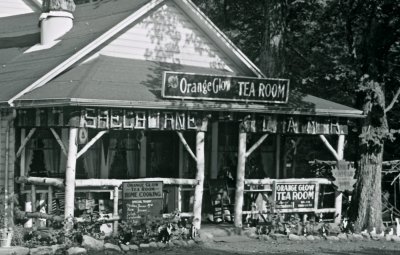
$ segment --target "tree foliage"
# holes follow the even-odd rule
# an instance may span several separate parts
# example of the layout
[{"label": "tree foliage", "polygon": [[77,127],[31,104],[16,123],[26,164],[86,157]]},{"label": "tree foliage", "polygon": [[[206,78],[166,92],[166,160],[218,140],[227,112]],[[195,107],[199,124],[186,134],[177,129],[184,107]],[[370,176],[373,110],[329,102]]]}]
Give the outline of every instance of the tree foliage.
[{"label": "tree foliage", "polygon": [[[195,0],[199,7],[263,70],[267,75],[271,75],[290,78],[292,89],[297,89],[303,92],[362,109],[366,117],[359,125],[358,158],[352,160],[359,160],[358,179],[353,206],[357,229],[376,227],[379,231],[381,226],[380,179],[383,158],[398,159],[399,156],[388,150],[383,154],[385,141],[389,148],[398,148],[399,141],[392,142],[400,126],[399,106],[396,104],[400,91],[400,0],[288,0],[282,1],[270,0]],[[277,61],[283,65],[278,72],[271,69],[270,64]],[[277,47],[272,54],[271,47]]]}]

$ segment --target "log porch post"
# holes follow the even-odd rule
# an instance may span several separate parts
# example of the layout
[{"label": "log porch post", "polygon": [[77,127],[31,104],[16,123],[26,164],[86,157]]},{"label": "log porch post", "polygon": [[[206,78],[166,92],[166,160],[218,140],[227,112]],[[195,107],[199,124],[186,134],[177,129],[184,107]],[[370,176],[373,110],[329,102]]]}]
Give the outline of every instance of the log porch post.
[{"label": "log porch post", "polygon": [[79,122],[79,117],[72,117],[70,121],[69,135],[68,152],[66,169],[65,184],[65,207],[64,216],[67,221],[66,228],[69,231],[72,227],[72,222],[74,215],[75,186],[76,168],[76,164],[78,149],[78,143],[77,139]]},{"label": "log porch post", "polygon": [[204,147],[205,141],[205,132],[207,131],[208,119],[207,117],[204,117],[201,126],[197,128],[196,139],[196,157],[195,157],[197,168],[196,179],[198,183],[195,188],[193,213],[194,215],[193,226],[194,224],[195,229],[201,229],[201,224],[202,204],[204,187],[205,159]]},{"label": "log porch post", "polygon": [[[342,192],[336,191],[335,192],[335,217],[334,221],[336,224],[340,224],[341,220],[342,212],[342,196],[343,198]],[[339,135],[338,139],[337,150],[337,160],[339,161],[344,159],[344,149],[345,139],[345,135]]]},{"label": "log porch post", "polygon": [[238,159],[237,170],[236,185],[235,194],[234,217],[234,223],[235,227],[242,228],[242,213],[244,198],[244,189],[245,173],[246,151],[246,146],[247,134],[245,128],[243,127],[243,123],[241,123],[239,129],[239,144]]},{"label": "log porch post", "polygon": [[197,166],[196,181],[197,179],[198,183],[195,188],[194,201],[194,210],[193,208],[194,216],[194,226],[196,229],[200,229],[201,225],[202,202],[204,186],[204,170],[205,166],[204,159],[204,144],[205,132],[203,131],[197,131],[196,138],[196,155],[197,161],[196,159]]}]

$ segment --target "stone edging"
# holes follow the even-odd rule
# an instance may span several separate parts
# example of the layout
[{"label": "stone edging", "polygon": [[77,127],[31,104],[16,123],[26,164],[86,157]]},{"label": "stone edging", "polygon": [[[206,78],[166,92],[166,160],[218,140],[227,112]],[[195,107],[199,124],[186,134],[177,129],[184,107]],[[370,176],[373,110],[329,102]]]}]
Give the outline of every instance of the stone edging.
[{"label": "stone edging", "polygon": [[[155,242],[151,242],[147,244],[133,245],[123,245],[125,244],[115,245],[110,243],[106,243],[102,246],[94,250],[100,251],[105,250],[111,250],[119,252],[122,254],[131,251],[136,251],[148,249],[160,249],[170,247],[190,247],[196,245],[196,242],[193,240],[183,241],[185,240],[174,240],[168,243]],[[54,245],[50,246],[43,246],[29,249],[29,248],[17,246],[9,247],[0,247],[0,255],[42,255],[44,254],[49,255],[53,255],[61,249],[65,249],[65,245]],[[86,255],[88,250],[93,250],[87,247],[72,247],[66,250],[66,255]]]}]

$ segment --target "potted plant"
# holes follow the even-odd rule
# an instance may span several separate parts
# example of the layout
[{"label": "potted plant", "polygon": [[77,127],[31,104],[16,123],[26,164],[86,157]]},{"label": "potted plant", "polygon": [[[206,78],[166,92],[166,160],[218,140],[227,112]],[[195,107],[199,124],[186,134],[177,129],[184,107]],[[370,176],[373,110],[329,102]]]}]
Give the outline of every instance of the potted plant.
[{"label": "potted plant", "polygon": [[13,234],[13,220],[10,201],[13,198],[9,198],[4,191],[4,189],[3,188],[0,192],[0,247],[7,247],[11,246],[11,242]]}]

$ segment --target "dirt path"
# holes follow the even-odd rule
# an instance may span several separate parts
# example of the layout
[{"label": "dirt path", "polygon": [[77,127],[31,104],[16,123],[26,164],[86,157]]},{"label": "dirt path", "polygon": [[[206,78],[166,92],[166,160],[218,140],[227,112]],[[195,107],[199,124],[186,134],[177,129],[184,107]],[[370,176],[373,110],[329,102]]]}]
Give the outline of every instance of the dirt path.
[{"label": "dirt path", "polygon": [[[400,243],[381,241],[328,241],[324,240],[320,241],[291,241],[287,240],[269,241],[262,241],[248,238],[244,236],[232,236],[230,237],[222,237],[215,240],[191,247],[181,247],[165,248],[160,250],[152,249],[141,250],[139,253],[134,252],[129,254],[179,255],[209,255],[258,254],[310,254],[333,255],[361,254],[372,255],[376,254],[381,255],[400,255]],[[111,255],[112,253],[106,253],[105,254]],[[100,255],[98,252],[96,255]]]}]

